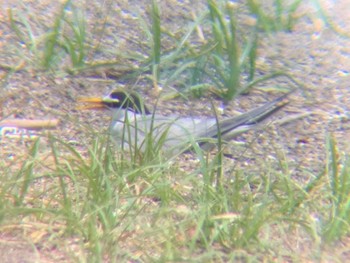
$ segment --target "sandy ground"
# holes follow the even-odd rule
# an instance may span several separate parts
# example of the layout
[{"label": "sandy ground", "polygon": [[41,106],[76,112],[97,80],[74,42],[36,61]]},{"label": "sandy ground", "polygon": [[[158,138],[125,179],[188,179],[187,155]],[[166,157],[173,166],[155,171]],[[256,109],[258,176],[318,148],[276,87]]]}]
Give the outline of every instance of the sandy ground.
[{"label": "sandy ground", "polygon": [[[350,62],[350,38],[341,35],[350,32],[350,6],[346,0],[332,1],[323,0],[322,6],[337,27],[338,32],[323,24],[312,4],[307,2],[299,12],[306,15],[299,21],[292,33],[279,32],[270,38],[262,39],[262,45],[259,51],[258,70],[261,75],[268,73],[271,69],[288,71],[298,81],[303,84],[304,90],[291,94],[291,103],[277,114],[276,118],[284,118],[304,113],[310,114],[305,117],[274,128],[248,134],[238,139],[249,141],[251,149],[243,155],[236,156],[235,161],[239,160],[242,166],[259,168],[262,163],[260,158],[276,158],[281,154],[285,155],[297,180],[306,180],[309,171],[317,172],[324,168],[326,153],[325,149],[327,134],[333,133],[340,147],[340,154],[349,153],[350,125],[350,90],[348,86]],[[0,101],[2,118],[10,117],[43,119],[58,118],[61,124],[53,133],[79,144],[86,136],[80,133],[82,128],[90,127],[94,131],[102,131],[109,119],[100,112],[77,112],[75,100],[82,95],[104,95],[111,89],[121,85],[131,85],[136,82],[126,83],[108,79],[102,73],[98,78],[89,76],[62,77],[45,74],[26,68],[10,75],[4,65],[19,65],[23,62],[18,59],[18,41],[8,25],[8,13],[3,12],[7,7],[22,11],[24,7],[20,2],[33,5],[33,1],[5,1],[0,4],[0,65],[0,76],[2,76]],[[117,23],[118,29],[109,28],[110,34],[116,37],[110,39],[111,43],[101,43],[105,45],[112,44],[122,48],[128,45],[136,50],[138,40],[131,28],[137,23],[134,16],[131,1],[120,1],[114,9],[130,10],[123,13],[123,23]],[[209,99],[191,100],[184,100],[177,98],[171,101],[160,101],[157,107],[166,113],[178,113],[183,115],[212,114]],[[227,105],[225,114],[234,114],[245,111],[272,99],[276,94],[254,90],[247,96],[242,96]],[[181,23],[172,22],[192,20],[186,0],[177,13],[171,11],[176,1],[168,1],[162,4],[163,15],[170,26],[174,27],[174,32],[181,27]],[[26,255],[34,255],[38,252],[18,239],[12,247],[8,248],[10,242],[5,235],[0,236],[0,250],[8,250],[8,258],[2,258],[2,262],[11,262],[11,250],[15,254],[19,252],[24,255],[15,262],[31,262]],[[22,142],[2,139],[1,144],[1,157],[10,160],[16,157],[18,147],[24,147]],[[43,4],[34,9],[37,15],[32,25],[50,20],[50,16],[39,16],[44,13],[49,14],[57,10],[57,4]],[[156,97],[149,86],[142,86],[150,83],[141,78],[140,92],[144,94],[146,101],[152,104]],[[271,85],[280,85],[287,87],[292,84],[284,79],[271,80]],[[107,21],[102,20],[91,26],[92,31],[106,22],[113,24],[113,16],[109,15]],[[39,35],[44,28],[38,27],[34,33]],[[91,5],[91,14],[95,5]],[[104,5],[98,5],[102,10]],[[216,104],[221,105],[219,99]]]}]

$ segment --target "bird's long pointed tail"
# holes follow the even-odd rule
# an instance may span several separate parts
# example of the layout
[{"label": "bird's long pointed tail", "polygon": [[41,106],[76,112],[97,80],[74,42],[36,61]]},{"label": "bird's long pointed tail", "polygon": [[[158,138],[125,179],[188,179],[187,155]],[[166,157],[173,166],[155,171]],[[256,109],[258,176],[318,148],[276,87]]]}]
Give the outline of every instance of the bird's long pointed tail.
[{"label": "bird's long pointed tail", "polygon": [[[221,136],[232,138],[254,127],[288,104],[290,101],[288,97],[291,92],[278,98],[259,107],[245,113],[241,115],[226,119],[220,122],[220,128]],[[209,131],[207,131],[207,135],[213,137],[217,137],[218,129],[216,125]],[[224,136],[229,135],[230,136]]]}]

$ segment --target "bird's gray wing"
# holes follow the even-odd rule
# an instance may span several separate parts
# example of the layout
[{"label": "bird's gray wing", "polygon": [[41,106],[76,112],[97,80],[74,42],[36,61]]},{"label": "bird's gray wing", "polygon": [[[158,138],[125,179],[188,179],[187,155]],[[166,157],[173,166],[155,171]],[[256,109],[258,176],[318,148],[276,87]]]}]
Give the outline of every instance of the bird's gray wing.
[{"label": "bird's gray wing", "polygon": [[201,135],[208,138],[216,138],[219,130],[221,133],[221,136],[226,139],[233,138],[238,135],[246,131],[251,129],[264,120],[283,107],[290,102],[288,98],[290,92],[272,101],[267,103],[262,106],[237,116],[225,119],[219,122],[219,129],[216,124],[210,127],[204,132]]}]

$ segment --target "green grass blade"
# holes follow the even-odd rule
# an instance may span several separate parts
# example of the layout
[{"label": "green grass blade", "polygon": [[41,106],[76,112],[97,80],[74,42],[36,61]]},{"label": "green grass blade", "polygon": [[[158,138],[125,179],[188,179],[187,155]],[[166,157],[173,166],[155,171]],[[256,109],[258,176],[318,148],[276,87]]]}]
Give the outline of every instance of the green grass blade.
[{"label": "green grass blade", "polygon": [[23,176],[23,180],[22,185],[19,192],[19,196],[16,198],[16,202],[15,202],[17,206],[21,206],[22,205],[30,187],[30,186],[34,179],[34,171],[35,163],[38,152],[40,141],[39,137],[34,143],[30,150],[29,155],[30,159],[25,161],[23,164],[21,170],[20,168],[19,176]]},{"label": "green grass blade", "polygon": [[158,5],[156,0],[152,0],[152,13],[151,11],[152,19],[152,31],[153,43],[152,50],[153,50],[152,54],[153,60],[152,69],[153,75],[152,73],[155,82],[158,82],[159,78],[160,65],[161,59],[161,26],[160,13]]},{"label": "green grass blade", "polygon": [[63,21],[65,16],[66,8],[70,5],[71,1],[70,0],[66,0],[62,6],[61,7],[60,11],[56,17],[55,20],[52,30],[48,33],[47,38],[45,42],[44,52],[42,66],[43,64],[44,69],[49,69],[52,65],[53,62],[56,55],[55,50],[57,43],[58,45],[60,35],[61,25]]}]

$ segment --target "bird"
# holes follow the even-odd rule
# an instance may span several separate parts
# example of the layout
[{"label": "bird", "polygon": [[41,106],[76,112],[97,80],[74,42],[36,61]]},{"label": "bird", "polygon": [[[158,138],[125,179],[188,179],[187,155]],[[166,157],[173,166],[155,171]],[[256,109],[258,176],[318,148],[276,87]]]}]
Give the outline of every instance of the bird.
[{"label": "bird", "polygon": [[244,132],[254,129],[264,120],[288,104],[290,101],[288,97],[290,92],[283,95],[274,100],[240,115],[226,118],[218,121],[216,117],[191,117],[178,116],[174,114],[169,116],[164,116],[157,112],[151,110],[146,106],[138,93],[134,92],[130,92],[123,89],[117,89],[110,92],[106,97],[85,97],[77,99],[79,103],[85,103],[78,109],[104,109],[109,110],[112,114],[112,118],[109,129],[111,137],[124,149],[132,149],[143,152],[151,145],[155,149],[159,149],[168,154],[173,155],[180,154],[187,151],[193,147],[195,143],[206,151],[212,150],[219,141],[228,142]]}]

